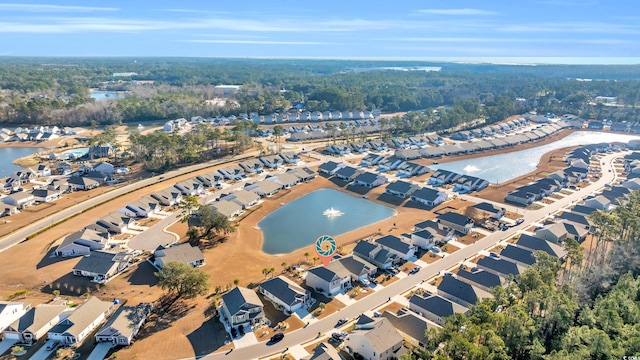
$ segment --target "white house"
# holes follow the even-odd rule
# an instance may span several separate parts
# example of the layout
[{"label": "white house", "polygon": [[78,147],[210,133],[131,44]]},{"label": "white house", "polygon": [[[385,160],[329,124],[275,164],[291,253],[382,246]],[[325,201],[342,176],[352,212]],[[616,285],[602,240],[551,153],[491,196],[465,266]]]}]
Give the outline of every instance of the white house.
[{"label": "white house", "polygon": [[81,304],[66,318],[49,330],[47,337],[48,339],[58,341],[65,346],[78,345],[82,343],[109,315],[113,311],[114,303],[107,301],[102,301],[95,297],[91,297]]},{"label": "white house", "polygon": [[100,233],[90,229],[83,229],[66,236],[56,249],[54,253],[58,256],[64,257],[84,255],[88,255],[91,251],[102,250],[106,248],[110,238],[109,232]]},{"label": "white house", "polygon": [[190,265],[194,267],[199,267],[205,265],[205,261],[204,256],[200,249],[196,246],[192,246],[188,243],[184,243],[169,247],[157,249],[154,253],[154,258],[153,265],[159,269],[161,269],[167,264],[171,262],[178,262]]},{"label": "white house", "polygon": [[333,260],[326,266],[315,267],[308,270],[305,281],[306,285],[325,294],[334,295],[344,290],[351,289],[353,281],[360,281],[366,279],[371,275],[375,273],[377,269],[376,266],[364,260],[351,256]]},{"label": "white house", "polygon": [[267,299],[273,303],[276,308],[281,310],[286,314],[290,314],[299,309],[309,306],[312,302],[311,293],[282,276],[278,276],[263,282],[259,286],[259,290],[265,297]]},{"label": "white house", "polygon": [[219,311],[220,319],[227,329],[234,328],[242,328],[246,331],[250,331],[256,326],[269,323],[263,310],[264,305],[258,296],[255,291],[241,287],[237,287],[222,296]]},{"label": "white house", "polygon": [[100,162],[94,166],[92,170],[94,171],[98,171],[102,172],[106,174],[114,174],[116,171],[115,167],[111,164],[106,162]]},{"label": "white house", "polygon": [[0,301],[0,331],[3,331],[26,313],[31,307],[31,305],[26,303],[20,302]]},{"label": "white house", "polygon": [[16,192],[9,195],[2,199],[4,203],[15,207],[20,210],[34,205],[36,200],[34,195],[26,192]]},{"label": "white house", "polygon": [[95,335],[97,342],[110,342],[116,345],[126,346],[131,345],[133,339],[137,334],[147,318],[151,313],[153,306],[149,303],[141,303],[136,306],[121,306],[109,319],[99,331]]},{"label": "white house", "polygon": [[64,312],[69,308],[65,305],[51,304],[40,304],[30,309],[17,320],[6,328],[3,333],[4,339],[9,340],[13,340],[21,343],[32,344],[43,338],[51,328],[60,322],[65,317],[69,314]]},{"label": "white house", "polygon": [[429,207],[433,207],[438,205],[442,203],[447,200],[448,196],[446,192],[442,191],[438,191],[427,187],[424,187],[413,192],[410,197],[411,200],[425,205]]},{"label": "white house", "polygon": [[363,359],[372,360],[383,360],[398,359],[406,350],[403,346],[403,338],[389,321],[385,318],[372,319],[362,315],[356,324],[356,328],[349,334],[345,341],[344,345],[347,351],[356,358],[359,358],[354,354],[359,354]]},{"label": "white house", "polygon": [[37,190],[32,190],[32,194],[34,197],[36,202],[45,203],[53,202],[54,201],[60,199],[61,195],[60,196],[60,191],[55,190],[43,189],[35,189]]}]

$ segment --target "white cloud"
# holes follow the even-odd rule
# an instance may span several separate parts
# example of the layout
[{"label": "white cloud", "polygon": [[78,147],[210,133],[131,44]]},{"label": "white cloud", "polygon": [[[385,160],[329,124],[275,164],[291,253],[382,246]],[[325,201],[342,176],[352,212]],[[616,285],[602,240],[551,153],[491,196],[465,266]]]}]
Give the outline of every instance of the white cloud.
[{"label": "white cloud", "polygon": [[286,41],[264,40],[249,40],[227,39],[196,39],[194,40],[183,40],[183,42],[196,43],[228,44],[241,44],[264,45],[336,45],[338,44],[325,42],[303,41]]},{"label": "white cloud", "polygon": [[421,9],[417,12],[425,14],[442,15],[463,16],[488,15],[496,15],[497,13],[493,11],[479,9],[469,8],[453,8],[451,9]]},{"label": "white cloud", "polygon": [[43,4],[29,4],[7,3],[4,4],[0,3],[0,10],[5,11],[34,12],[84,12],[107,11],[118,11],[118,8],[110,7],[100,7],[78,6],[57,5]]},{"label": "white cloud", "polygon": [[543,23],[535,24],[513,25],[496,28],[499,31],[513,33],[591,33],[614,34],[640,34],[640,27],[636,25],[620,24],[596,22],[568,22],[564,23]]}]

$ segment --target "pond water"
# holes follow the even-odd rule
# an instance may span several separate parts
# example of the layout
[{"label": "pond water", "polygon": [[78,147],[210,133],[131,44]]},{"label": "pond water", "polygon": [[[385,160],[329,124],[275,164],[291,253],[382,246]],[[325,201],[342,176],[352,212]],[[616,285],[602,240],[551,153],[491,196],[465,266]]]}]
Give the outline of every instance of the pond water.
[{"label": "pond water", "polygon": [[568,147],[593,144],[605,142],[627,142],[633,139],[640,139],[639,135],[632,135],[598,132],[579,131],[573,133],[562,139],[552,143],[533,148],[496,155],[464,160],[448,162],[428,166],[433,169],[442,169],[455,172],[461,174],[465,174],[482,178],[492,183],[499,183],[507,181],[534,171],[537,167],[541,158],[544,154],[557,149]]},{"label": "pond water", "polygon": [[97,101],[112,99],[121,99],[125,97],[126,92],[104,91],[91,91],[89,96]]},{"label": "pond water", "polygon": [[313,244],[319,236],[324,235],[336,236],[349,231],[389,218],[395,214],[395,210],[360,197],[355,196],[333,189],[320,189],[305,195],[293,201],[270,213],[257,224],[262,231],[264,240],[262,249],[265,253],[272,254],[286,253]]},{"label": "pond water", "polygon": [[13,165],[13,161],[19,158],[27,156],[37,152],[47,150],[47,148],[40,148],[18,147],[2,147],[0,150],[0,177],[4,177],[8,176],[15,171],[23,168],[14,164]]}]

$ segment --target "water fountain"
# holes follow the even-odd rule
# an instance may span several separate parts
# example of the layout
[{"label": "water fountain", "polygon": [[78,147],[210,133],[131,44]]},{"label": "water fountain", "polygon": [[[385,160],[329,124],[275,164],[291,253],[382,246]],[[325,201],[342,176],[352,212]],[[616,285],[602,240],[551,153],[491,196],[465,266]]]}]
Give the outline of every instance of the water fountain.
[{"label": "water fountain", "polygon": [[326,209],[322,214],[330,218],[337,217],[343,215],[344,213],[332,207],[328,209]]}]

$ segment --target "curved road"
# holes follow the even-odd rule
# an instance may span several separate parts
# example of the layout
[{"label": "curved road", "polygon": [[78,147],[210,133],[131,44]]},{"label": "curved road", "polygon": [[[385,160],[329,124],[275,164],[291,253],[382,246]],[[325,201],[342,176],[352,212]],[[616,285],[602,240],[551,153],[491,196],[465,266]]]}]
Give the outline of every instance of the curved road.
[{"label": "curved road", "polygon": [[187,173],[204,169],[213,166],[250,157],[255,154],[250,153],[199,164],[188,166],[159,175],[163,177],[161,181],[158,176],[138,181],[110,191],[62,210],[32,223],[0,239],[0,251],[3,251],[20,242],[24,241],[28,236],[48,227],[58,222],[76,215],[84,210],[100,204],[127,193]]},{"label": "curved road", "polygon": [[424,280],[429,279],[467,259],[476,255],[481,251],[492,247],[500,241],[515,236],[519,230],[527,229],[531,223],[536,222],[578,201],[616,179],[613,167],[613,159],[624,155],[626,153],[615,153],[607,155],[599,160],[606,163],[602,168],[602,175],[600,179],[563,198],[538,210],[523,210],[524,222],[520,225],[514,227],[505,232],[499,231],[493,233],[480,240],[445,257],[434,263],[423,268],[417,273],[398,280],[387,286],[319,321],[287,334],[283,341],[271,346],[263,342],[226,353],[219,353],[208,355],[202,358],[209,360],[226,359],[254,359],[281,354],[288,347],[309,342],[317,338],[318,333],[326,334],[335,330],[334,326],[339,319],[346,317],[351,319],[386,302],[388,298],[406,292]]}]

